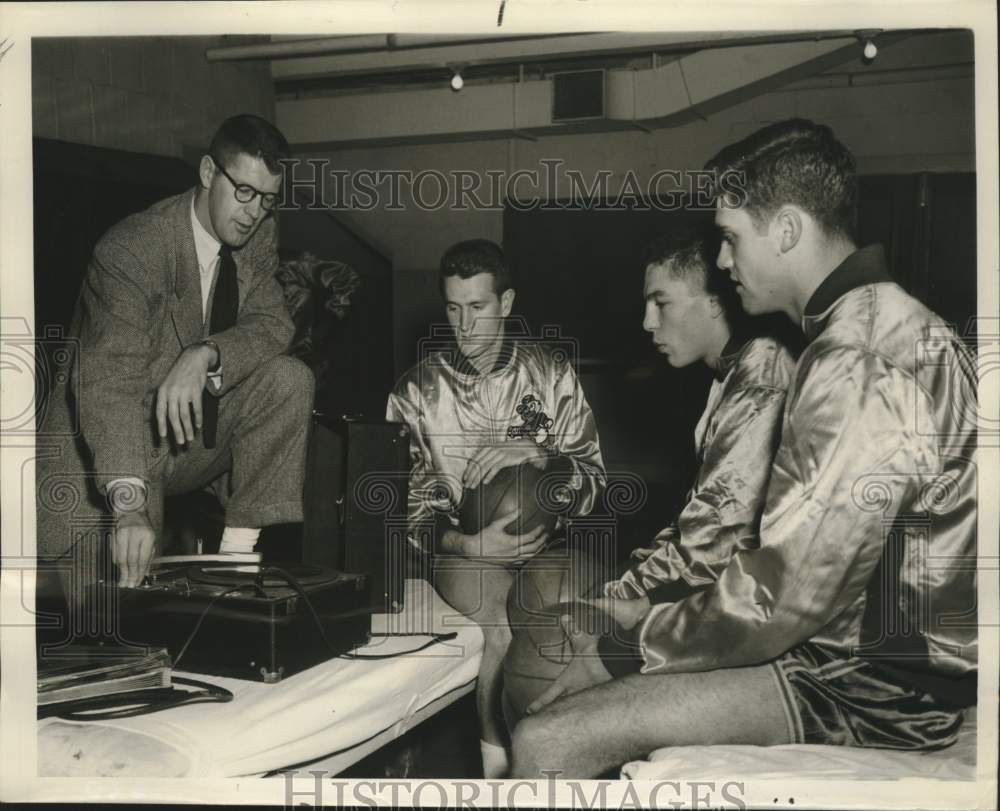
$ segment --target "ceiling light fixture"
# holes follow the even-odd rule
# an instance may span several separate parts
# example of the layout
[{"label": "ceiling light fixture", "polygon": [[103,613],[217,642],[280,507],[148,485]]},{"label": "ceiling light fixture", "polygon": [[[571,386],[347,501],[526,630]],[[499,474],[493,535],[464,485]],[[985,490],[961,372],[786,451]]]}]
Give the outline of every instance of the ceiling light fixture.
[{"label": "ceiling light fixture", "polygon": [[865,62],[870,64],[876,57],[878,53],[878,49],[874,38],[882,31],[879,29],[872,30],[860,30],[856,32],[856,35],[863,44],[863,58]]},{"label": "ceiling light fixture", "polygon": [[452,77],[450,81],[450,87],[455,92],[461,91],[464,87],[465,83],[462,73],[470,64],[466,62],[450,62],[445,65],[452,73]]}]

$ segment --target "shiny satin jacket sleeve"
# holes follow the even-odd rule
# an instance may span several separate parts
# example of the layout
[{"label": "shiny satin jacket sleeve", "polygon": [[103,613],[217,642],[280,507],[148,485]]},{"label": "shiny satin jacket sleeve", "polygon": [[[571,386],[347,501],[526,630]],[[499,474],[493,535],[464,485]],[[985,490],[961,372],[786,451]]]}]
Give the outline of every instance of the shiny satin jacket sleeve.
[{"label": "shiny satin jacket sleeve", "polygon": [[640,630],[646,673],[687,672],[754,664],[770,660],[806,639],[840,645],[854,636],[846,627],[859,625],[863,591],[881,555],[885,530],[902,504],[912,503],[921,483],[940,472],[941,465],[927,413],[925,393],[909,375],[879,355],[861,348],[839,346],[822,350],[814,345],[800,364],[797,384],[790,398],[781,441],[773,467],[761,529],[760,548],[737,553],[714,586],[678,602],[654,606]]},{"label": "shiny satin jacket sleeve", "polygon": [[436,522],[446,519],[448,508],[447,499],[442,500],[443,511],[439,512],[435,509],[437,492],[436,486],[440,477],[433,468],[432,455],[427,438],[421,428],[421,401],[412,397],[412,386],[407,384],[404,379],[388,397],[386,421],[405,423],[410,429],[410,444],[409,455],[410,469],[408,483],[408,536],[411,542],[424,551],[432,551],[421,542],[424,532]]},{"label": "shiny satin jacket sleeve", "polygon": [[675,584],[670,590],[674,600],[687,596],[693,590],[715,581],[735,552],[756,547],[761,514],[773,457],[778,444],[786,392],[786,387],[743,386],[727,392],[727,381],[721,385],[722,391],[717,403],[709,402],[709,408],[715,408],[708,421],[700,468],[688,500],[673,526],[668,527],[657,536],[652,554],[637,562],[615,583],[609,584],[607,594],[621,598],[637,598],[656,586]]},{"label": "shiny satin jacket sleeve", "polygon": [[553,448],[571,468],[570,485],[574,492],[571,514],[576,515],[586,515],[594,508],[606,485],[606,474],[600,447],[596,421],[576,374],[569,362],[558,363],[550,357],[546,359],[551,368],[552,394],[554,405],[553,426],[550,432]]}]

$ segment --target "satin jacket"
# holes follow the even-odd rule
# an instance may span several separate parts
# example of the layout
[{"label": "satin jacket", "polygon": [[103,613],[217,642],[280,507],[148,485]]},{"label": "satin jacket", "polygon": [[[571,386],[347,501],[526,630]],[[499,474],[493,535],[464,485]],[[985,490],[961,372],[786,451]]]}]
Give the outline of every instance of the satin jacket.
[{"label": "satin jacket", "polygon": [[888,279],[880,245],[854,252],[823,282],[808,304],[801,324],[809,342],[796,367],[762,517],[759,548],[738,552],[715,584],[678,602],[654,606],[638,629],[645,673],[688,672],[763,663],[808,640],[841,657],[859,656],[911,673],[914,683],[974,676],[977,666],[976,573],[976,375],[973,355],[942,320]]},{"label": "satin jacket", "polygon": [[569,475],[568,510],[573,516],[589,513],[607,483],[595,420],[566,352],[542,343],[507,339],[492,371],[482,375],[454,347],[432,351],[424,360],[400,378],[388,399],[387,420],[405,422],[411,430],[408,512],[410,542],[425,552],[433,552],[434,541],[428,536],[432,531],[438,534],[455,522],[450,519],[463,498],[462,476],[469,460],[480,448],[519,438],[530,438],[551,453]]},{"label": "satin jacket", "polygon": [[772,462],[778,443],[785,400],[795,362],[788,350],[772,337],[753,337],[743,342],[732,340],[721,357],[718,373],[711,386],[706,407],[695,430],[695,445],[700,464],[692,490],[675,523],[658,534],[651,547],[632,553],[637,560],[619,580],[606,584],[605,594],[620,598],[637,598],[656,588],[654,602],[675,601],[691,593],[693,588],[714,582],[736,551],[757,547],[760,518]]}]

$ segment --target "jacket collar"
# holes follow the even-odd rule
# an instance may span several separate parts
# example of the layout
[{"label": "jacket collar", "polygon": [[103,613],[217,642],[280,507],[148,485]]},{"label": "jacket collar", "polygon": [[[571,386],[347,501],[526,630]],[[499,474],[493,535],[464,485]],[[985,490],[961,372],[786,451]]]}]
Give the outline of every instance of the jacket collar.
[{"label": "jacket collar", "polygon": [[717,367],[713,372],[716,379],[720,381],[724,380],[725,378],[735,365],[743,348],[749,339],[748,335],[733,333],[727,342],[720,355]]},{"label": "jacket collar", "polygon": [[194,236],[191,220],[191,208],[197,188],[193,188],[173,200],[171,215],[173,221],[175,253],[174,258],[174,290],[176,298],[170,310],[181,346],[185,346],[203,339],[205,329],[201,303],[200,276]]},{"label": "jacket collar", "polygon": [[873,245],[857,250],[849,256],[828,275],[814,292],[807,304],[802,319],[803,332],[811,339],[819,331],[834,304],[844,295],[861,286],[892,281],[887,269],[882,245]]},{"label": "jacket collar", "polygon": [[[514,354],[514,343],[504,326],[504,334],[500,349],[494,365],[488,374],[491,374],[501,370],[509,364]],[[453,357],[452,367],[459,373],[471,376],[481,376],[480,372],[472,362],[458,347],[456,342]]]}]

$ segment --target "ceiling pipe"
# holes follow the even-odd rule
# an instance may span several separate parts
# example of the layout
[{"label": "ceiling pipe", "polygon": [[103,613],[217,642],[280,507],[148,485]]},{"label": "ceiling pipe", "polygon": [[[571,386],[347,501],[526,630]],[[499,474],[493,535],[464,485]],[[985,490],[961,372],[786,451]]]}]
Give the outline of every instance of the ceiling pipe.
[{"label": "ceiling pipe", "polygon": [[206,59],[211,62],[299,57],[356,51],[386,49],[390,47],[389,35],[360,35],[356,36],[326,37],[311,39],[242,45],[213,47],[206,50]]},{"label": "ceiling pipe", "polygon": [[312,38],[284,39],[267,43],[214,47],[206,50],[206,57],[209,62],[263,59],[279,59],[342,53],[386,50],[390,51],[411,48],[493,41],[540,39],[543,35],[520,37],[499,37],[494,34],[432,35],[406,34],[382,34],[375,35],[339,36]]},{"label": "ceiling pipe", "polygon": [[[608,32],[594,32],[584,34],[570,33],[499,36],[492,34],[465,34],[451,35],[429,34],[397,34],[347,35],[320,37],[282,37],[271,42],[246,45],[218,46],[206,50],[206,58],[211,62],[263,59],[279,60],[283,59],[354,53],[398,52],[413,49],[455,46],[464,44],[525,42],[542,39],[555,40],[576,38],[582,44],[591,41],[598,44],[608,36]],[[680,34],[667,34],[661,48],[720,47],[730,42],[762,44],[795,41],[814,41],[858,35],[854,30],[830,30],[824,31],[760,32],[698,34],[693,32]],[[615,50],[627,51],[631,49],[627,40],[617,44]],[[643,42],[636,50],[651,50],[650,42]],[[628,32],[616,32],[612,36],[617,39]],[[525,55],[519,54],[516,61],[522,61]],[[648,33],[636,37],[650,37]]]}]

